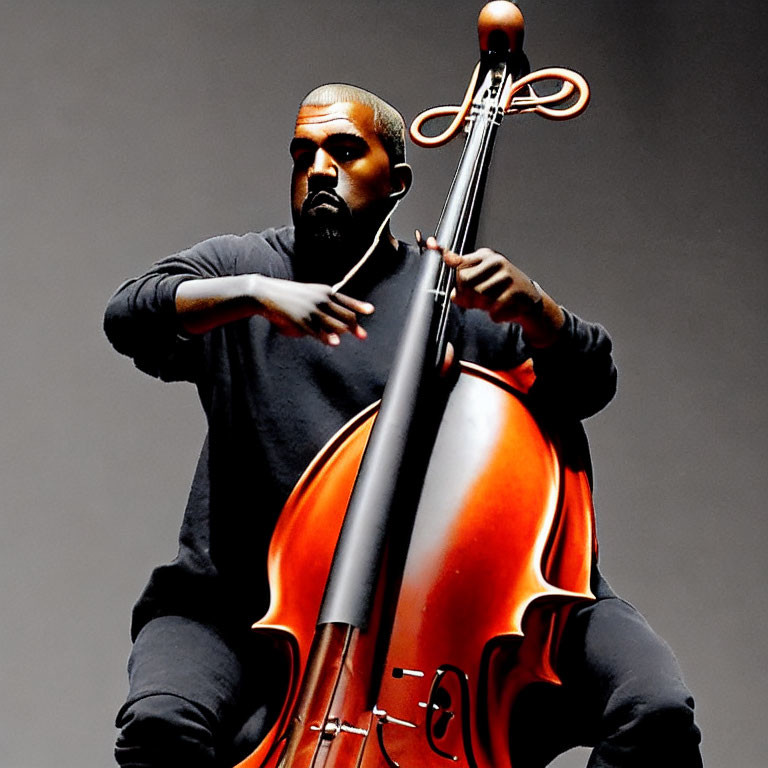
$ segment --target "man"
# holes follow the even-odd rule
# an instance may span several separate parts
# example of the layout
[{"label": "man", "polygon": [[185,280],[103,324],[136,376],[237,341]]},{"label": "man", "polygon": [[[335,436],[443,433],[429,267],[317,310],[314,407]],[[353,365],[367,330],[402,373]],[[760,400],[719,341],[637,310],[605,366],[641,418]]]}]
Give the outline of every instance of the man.
[{"label": "man", "polygon": [[[122,285],[110,301],[104,325],[111,342],[141,369],[165,380],[188,380],[196,383],[209,426],[187,505],[177,559],[155,571],[134,612],[129,698],[118,715],[117,761],[124,766],[224,766],[244,755],[235,733],[260,733],[282,691],[279,666],[269,644],[250,635],[248,628],[267,608],[266,555],[271,531],[290,490],[320,447],[349,419],[382,394],[418,264],[418,249],[394,239],[386,222],[393,205],[407,193],[412,177],[404,155],[404,125],[398,112],[372,94],[350,86],[332,85],[313,90],[301,104],[291,145],[293,226],[211,239],[155,264],[147,273]],[[599,600],[572,613],[558,666],[564,685],[560,690],[528,690],[511,727],[511,746],[515,767],[540,766],[574,744],[594,744],[591,766],[700,766],[691,700],[671,652],[632,607],[617,598],[595,570],[592,588]],[[596,412],[612,398],[616,379],[606,332],[563,309],[506,258],[486,248],[461,257],[445,252],[443,258],[457,273],[456,313],[465,315],[451,342],[460,357],[497,369],[511,369],[532,357],[536,378],[529,397],[555,417],[572,423]]]}]

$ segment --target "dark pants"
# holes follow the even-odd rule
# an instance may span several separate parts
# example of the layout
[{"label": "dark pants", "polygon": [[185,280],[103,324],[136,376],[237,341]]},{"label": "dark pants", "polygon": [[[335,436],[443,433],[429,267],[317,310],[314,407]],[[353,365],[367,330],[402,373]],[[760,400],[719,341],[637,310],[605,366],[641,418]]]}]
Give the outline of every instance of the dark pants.
[{"label": "dark pants", "polygon": [[285,665],[270,641],[247,629],[239,634],[223,632],[209,625],[180,616],[165,616],[150,621],[137,636],[128,664],[130,688],[128,699],[117,715],[116,726],[121,729],[114,752],[118,763],[127,768],[170,768],[177,765],[186,768],[231,767],[249,754],[266,733],[269,724],[279,713],[285,692],[287,677]]},{"label": "dark pants", "polygon": [[614,596],[591,603],[575,611],[568,620],[562,642],[558,668],[563,686],[531,686],[520,695],[513,715],[510,742],[513,768],[540,768],[574,746],[594,746],[587,768],[700,768],[702,764],[699,748],[700,733],[694,721],[693,700],[683,681],[681,669],[669,646],[655,633],[637,610],[627,602]]},{"label": "dark pants", "polygon": [[[522,694],[511,727],[511,748],[514,768],[540,768],[574,745],[594,746],[589,768],[699,768],[699,732],[693,721],[693,702],[671,650],[631,605],[614,596],[584,606],[572,614],[566,629],[559,666],[563,687],[533,686]],[[274,653],[253,636],[229,637],[208,626],[180,617],[162,617],[149,622],[138,636],[129,662],[130,694],[116,721],[121,730],[116,747],[117,762],[126,768],[166,768],[177,765],[193,768],[231,767],[252,749],[281,700],[284,671],[277,662],[264,664],[265,654]]]}]

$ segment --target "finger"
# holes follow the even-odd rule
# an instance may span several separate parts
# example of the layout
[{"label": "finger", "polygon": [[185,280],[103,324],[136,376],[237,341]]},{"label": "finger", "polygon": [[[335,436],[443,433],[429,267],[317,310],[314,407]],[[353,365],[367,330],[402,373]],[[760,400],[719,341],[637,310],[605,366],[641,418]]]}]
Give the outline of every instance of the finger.
[{"label": "finger", "polygon": [[458,286],[452,290],[451,300],[458,306],[468,309],[474,308],[475,295],[473,290],[464,290],[462,287]]},{"label": "finger", "polygon": [[504,322],[514,320],[518,315],[518,302],[515,301],[515,292],[512,288],[501,294],[495,302],[489,307],[488,312],[489,317],[495,322]]},{"label": "finger", "polygon": [[471,282],[459,281],[456,304],[471,309],[483,309],[489,311],[491,306],[495,303],[504,292],[510,290],[514,293],[517,289],[513,284],[512,278],[504,272],[493,270],[488,275],[488,270],[482,270]]},{"label": "finger", "polygon": [[329,315],[329,324],[333,321],[338,322],[338,325],[334,325],[334,330],[341,334],[348,332],[353,334],[356,338],[363,339],[367,338],[367,333],[365,329],[359,325],[356,315],[352,312],[335,305],[341,314],[341,319]]},{"label": "finger", "polygon": [[371,303],[359,300],[356,299],[341,293],[333,293],[331,296],[331,300],[359,314],[370,315],[375,311],[375,307]]},{"label": "finger", "polygon": [[[352,309],[348,309],[339,303],[332,302],[327,306],[330,311],[345,324],[345,330],[352,333],[356,337],[360,339],[367,339],[367,331],[358,323],[358,317]],[[359,305],[362,304],[365,309],[373,312],[373,305],[363,302],[358,302],[352,299]]]},{"label": "finger", "polygon": [[496,264],[490,264],[484,260],[478,263],[472,264],[468,263],[467,266],[457,269],[457,282],[462,287],[470,287],[474,288],[477,284],[486,279],[490,275],[499,273]]},{"label": "finger", "polygon": [[454,288],[451,293],[451,301],[457,306],[466,309],[471,309],[480,308],[478,301],[481,298],[472,290],[463,290],[459,288]]},{"label": "finger", "polygon": [[431,250],[434,250],[440,253],[445,263],[450,266],[454,267],[461,263],[462,257],[445,248],[439,244],[434,236],[430,236],[426,242],[426,247]]},{"label": "finger", "polygon": [[338,345],[340,342],[338,331],[342,325],[336,327],[326,322],[329,317],[315,307],[303,319],[296,321],[297,328],[300,328],[303,334],[311,336],[327,344],[334,346]]},{"label": "finger", "polygon": [[451,342],[447,342],[445,353],[441,367],[440,374],[442,377],[449,371],[453,363],[455,356],[455,352],[453,344]]},{"label": "finger", "polygon": [[481,296],[471,289],[462,290],[460,287],[455,293],[453,297],[453,302],[458,306],[467,309],[471,309],[484,308],[486,304]]},{"label": "finger", "polygon": [[507,275],[496,272],[483,281],[474,286],[474,291],[484,297],[483,298],[492,302],[496,301],[505,293],[512,295],[518,291],[518,289],[513,280]]},{"label": "finger", "polygon": [[487,264],[489,268],[503,264],[507,260],[502,255],[488,248],[479,248],[481,249],[460,256],[450,251],[445,250],[444,255],[446,262],[462,271],[467,268],[483,264]]},{"label": "finger", "polygon": [[431,236],[426,240],[426,247],[432,250],[438,251],[441,255],[444,262],[450,267],[457,268],[466,262],[465,257],[459,255],[442,246],[440,246],[435,237]]},{"label": "finger", "polygon": [[495,272],[504,273],[508,273],[510,265],[504,257],[499,254],[488,249],[482,249],[462,257],[462,263],[457,270],[457,276],[460,282],[467,282],[474,284],[485,275]]},{"label": "finger", "polygon": [[318,310],[310,318],[309,325],[312,329],[312,334],[326,343],[336,347],[340,342],[340,336],[346,333],[352,333],[357,339],[367,339],[367,332],[357,322],[357,316],[351,311],[338,307],[339,311],[343,312],[344,318],[340,319],[327,311]]},{"label": "finger", "polygon": [[462,267],[469,263],[464,257],[447,250],[443,250],[442,256],[444,263],[449,266],[457,269]]},{"label": "finger", "polygon": [[353,315],[353,327],[343,321],[326,312],[318,311],[313,316],[311,320],[311,325],[318,333],[340,335],[350,331],[356,326],[356,320]]},{"label": "finger", "polygon": [[339,334],[332,332],[328,332],[321,330],[312,330],[306,334],[316,339],[329,346],[338,346],[341,341]]},{"label": "finger", "polygon": [[341,304],[330,300],[318,306],[319,312],[326,314],[341,322],[346,326],[348,330],[352,330],[356,326],[358,321],[357,314],[352,310],[347,308]]}]

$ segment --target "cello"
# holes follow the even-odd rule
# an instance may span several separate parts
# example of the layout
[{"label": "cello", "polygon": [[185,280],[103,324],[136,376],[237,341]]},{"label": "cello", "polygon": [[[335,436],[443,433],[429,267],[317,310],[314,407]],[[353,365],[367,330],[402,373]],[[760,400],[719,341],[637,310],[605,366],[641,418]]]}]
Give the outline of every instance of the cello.
[{"label": "cello", "polygon": [[[520,690],[534,682],[559,683],[553,660],[569,608],[592,597],[588,584],[596,544],[587,459],[532,410],[526,396],[535,376],[530,365],[511,372],[494,372],[463,362],[445,372],[450,304],[455,277],[436,248],[422,248],[420,269],[403,332],[382,399],[356,416],[331,439],[305,471],[283,508],[271,541],[268,565],[271,599],[269,610],[253,627],[278,639],[289,658],[290,682],[281,713],[262,743],[236,768],[436,768],[450,764],[468,768],[497,768],[510,765],[506,726]],[[523,18],[510,0],[493,0],[482,9],[478,22],[481,56],[461,106],[429,109],[413,122],[410,136],[422,146],[440,146],[464,127],[468,136],[435,235],[438,245],[459,254],[472,251],[496,131],[504,114],[533,112],[554,120],[579,115],[588,103],[589,89],[580,75],[558,67],[529,73],[522,50]],[[453,115],[449,128],[437,136],[425,136],[421,129],[429,119]],[[533,86],[548,79],[561,83],[558,91],[540,97]]]}]

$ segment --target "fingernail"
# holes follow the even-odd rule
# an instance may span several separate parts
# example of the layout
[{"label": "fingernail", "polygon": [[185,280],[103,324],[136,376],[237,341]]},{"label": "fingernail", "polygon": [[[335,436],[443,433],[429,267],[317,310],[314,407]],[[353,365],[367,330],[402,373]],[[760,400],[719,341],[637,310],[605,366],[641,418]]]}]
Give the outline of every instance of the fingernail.
[{"label": "fingernail", "polygon": [[339,345],[340,341],[339,335],[335,334],[328,334],[327,338],[328,344],[332,345],[333,346]]},{"label": "fingernail", "polygon": [[356,334],[359,339],[363,339],[367,338],[368,335],[366,330],[358,325],[356,332]]}]

